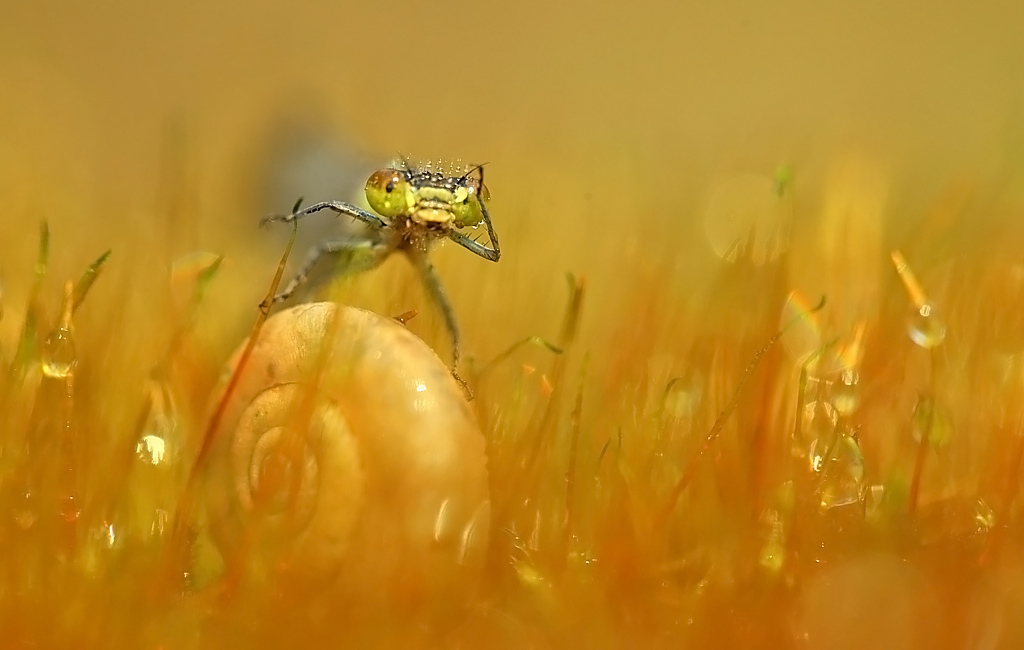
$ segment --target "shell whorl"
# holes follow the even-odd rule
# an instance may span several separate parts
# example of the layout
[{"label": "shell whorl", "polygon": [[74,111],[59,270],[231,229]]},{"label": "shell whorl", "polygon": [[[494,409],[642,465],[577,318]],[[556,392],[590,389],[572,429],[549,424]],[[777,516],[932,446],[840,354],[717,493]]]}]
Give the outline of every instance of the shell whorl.
[{"label": "shell whorl", "polygon": [[[328,578],[359,595],[397,596],[411,589],[426,595],[463,584],[479,570],[487,542],[490,513],[484,439],[461,390],[437,355],[400,323],[363,310],[326,303],[312,303],[285,310],[268,319],[226,408],[206,476],[207,514],[214,539],[224,555],[236,552],[258,521],[258,539],[273,546],[289,563],[311,575]],[[228,366],[229,375],[241,355],[237,353]],[[305,418],[295,417],[305,404]],[[322,348],[333,333],[329,351]]]}]

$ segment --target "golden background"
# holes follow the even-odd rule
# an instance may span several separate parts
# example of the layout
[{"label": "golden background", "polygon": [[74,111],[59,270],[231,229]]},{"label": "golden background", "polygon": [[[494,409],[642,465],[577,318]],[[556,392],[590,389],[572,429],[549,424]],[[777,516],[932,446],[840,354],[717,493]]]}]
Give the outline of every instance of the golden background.
[{"label": "golden background", "polygon": [[[948,184],[964,178],[984,191],[1009,184],[1019,193],[1019,166],[1024,154],[1024,47],[1017,38],[1024,8],[1014,2],[932,3],[928,2],[826,4],[807,2],[751,3],[323,3],[209,4],[5,3],[0,22],[0,168],[1,236],[7,245],[5,270],[28,268],[37,231],[25,221],[47,218],[62,239],[75,242],[84,264],[93,249],[132,247],[176,195],[188,222],[170,255],[211,248],[237,258],[267,242],[254,223],[266,211],[288,209],[296,196],[266,204],[261,169],[274,120],[282,116],[313,120],[318,132],[382,161],[400,152],[415,158],[488,162],[499,233],[505,233],[506,257],[498,266],[463,259],[480,284],[531,295],[535,304],[557,310],[564,271],[595,277],[595,287],[615,287],[620,267],[667,258],[690,270],[684,280],[700,279],[710,252],[699,229],[712,183],[736,173],[772,174],[783,163],[794,166],[803,223],[813,223],[824,208],[827,179],[845,164],[860,170],[852,184],[873,184],[887,233],[904,239]],[[458,304],[463,287],[451,287]],[[452,254],[439,255],[446,269]]]}]

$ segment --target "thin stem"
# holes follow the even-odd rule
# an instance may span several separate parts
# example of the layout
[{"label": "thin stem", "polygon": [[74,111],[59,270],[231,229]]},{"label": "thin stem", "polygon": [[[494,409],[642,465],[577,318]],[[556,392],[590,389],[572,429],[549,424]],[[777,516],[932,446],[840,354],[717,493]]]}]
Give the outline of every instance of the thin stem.
[{"label": "thin stem", "polygon": [[569,456],[565,477],[566,491],[565,517],[563,526],[564,534],[563,542],[565,550],[568,552],[574,524],[575,480],[583,403],[583,395],[586,372],[589,359],[585,359],[581,371],[580,384],[577,392],[575,404],[570,419],[571,432]]},{"label": "thin stem", "polygon": [[743,390],[753,374],[754,369],[758,366],[761,360],[778,340],[788,331],[791,326],[806,316],[820,311],[826,305],[823,297],[819,304],[807,313],[796,316],[771,337],[765,346],[758,350],[745,369],[739,383],[730,400],[719,414],[699,449],[686,468],[671,492],[659,519],[659,523],[663,525],[667,524],[680,499],[690,482],[701,460],[716,440],[728,419],[738,406]]},{"label": "thin stem", "polygon": [[934,417],[937,406],[936,389],[935,352],[933,347],[929,360],[929,396],[930,404],[925,419],[925,424],[918,447],[910,489],[908,509],[911,517],[916,514],[920,493],[920,485],[922,478],[931,434],[934,423]]},{"label": "thin stem", "polygon": [[164,594],[173,581],[189,536],[191,522],[202,474],[208,461],[211,447],[232,395],[239,382],[268,316],[297,234],[297,221],[292,221],[292,232],[265,298],[259,306],[259,312],[251,334],[220,400],[208,423],[178,506],[175,510],[165,569],[161,579],[156,581],[156,595]]}]

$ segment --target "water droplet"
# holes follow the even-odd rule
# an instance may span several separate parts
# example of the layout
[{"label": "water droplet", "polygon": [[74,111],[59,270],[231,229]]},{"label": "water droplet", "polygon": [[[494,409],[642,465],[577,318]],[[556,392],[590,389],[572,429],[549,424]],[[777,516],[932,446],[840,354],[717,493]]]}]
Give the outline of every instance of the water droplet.
[{"label": "water droplet", "polygon": [[827,445],[821,445],[819,440],[812,441],[809,451],[808,456],[810,467],[813,472],[820,472],[824,464],[824,456],[827,451]]},{"label": "water droplet", "polygon": [[834,386],[832,390],[831,402],[836,411],[843,416],[848,417],[854,414],[860,405],[860,392],[858,387],[859,375],[857,371],[853,369],[848,369],[843,371],[841,378]]},{"label": "water droplet", "polygon": [[703,395],[700,376],[695,374],[674,379],[669,383],[664,396],[663,407],[665,415],[673,419],[680,419],[692,417],[697,414]]},{"label": "water droplet", "polygon": [[168,388],[160,383],[154,382],[150,389],[151,411],[141,434],[136,443],[136,457],[146,465],[167,467],[173,463],[180,451],[181,439],[177,417],[177,411],[174,399]]},{"label": "water droplet", "polygon": [[911,309],[907,319],[907,330],[912,342],[925,349],[931,349],[937,347],[944,341],[946,334],[946,325],[931,303],[923,303],[919,307],[915,305]]},{"label": "water droplet", "polygon": [[822,348],[822,332],[817,313],[813,312],[814,301],[795,289],[790,293],[780,315],[779,326],[784,332],[780,341],[795,364],[813,366],[817,360]]},{"label": "water droplet", "polygon": [[107,548],[114,548],[120,537],[113,523],[106,523],[106,521],[102,527],[102,538]]},{"label": "water droplet", "polygon": [[41,361],[43,373],[50,378],[64,379],[71,374],[77,361],[74,343],[69,329],[61,327],[55,330],[49,335],[44,343]]},{"label": "water droplet", "polygon": [[150,464],[155,465],[161,464],[164,460],[166,452],[166,446],[164,438],[158,435],[148,434],[141,437],[136,447],[136,453],[139,459]]},{"label": "water droplet", "polygon": [[850,435],[841,434],[832,451],[824,461],[822,470],[823,478],[820,490],[820,508],[826,510],[859,502],[861,495],[861,486],[864,474],[864,459],[858,443]]},{"label": "water droplet", "polygon": [[134,460],[129,475],[123,514],[116,518],[116,534],[122,538],[150,542],[165,536],[168,531],[168,512],[172,511],[174,496],[182,486],[183,474],[182,459],[183,433],[173,392],[162,381],[150,381],[150,412],[134,444]]}]

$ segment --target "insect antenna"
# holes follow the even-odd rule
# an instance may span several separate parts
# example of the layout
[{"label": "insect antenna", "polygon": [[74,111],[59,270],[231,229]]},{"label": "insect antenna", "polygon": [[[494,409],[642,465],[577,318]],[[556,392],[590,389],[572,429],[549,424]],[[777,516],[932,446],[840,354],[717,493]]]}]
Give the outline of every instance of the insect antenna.
[{"label": "insect antenna", "polygon": [[490,163],[481,163],[471,168],[457,179],[461,181],[466,181],[473,173],[479,171],[480,173],[480,178],[481,186],[483,183],[483,169],[485,165]]},{"label": "insect antenna", "polygon": [[404,169],[404,170],[415,175],[416,171],[411,162],[409,156],[408,156],[400,151],[397,152],[398,160]]}]

